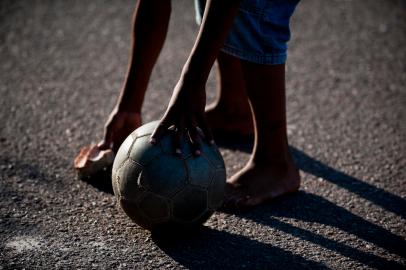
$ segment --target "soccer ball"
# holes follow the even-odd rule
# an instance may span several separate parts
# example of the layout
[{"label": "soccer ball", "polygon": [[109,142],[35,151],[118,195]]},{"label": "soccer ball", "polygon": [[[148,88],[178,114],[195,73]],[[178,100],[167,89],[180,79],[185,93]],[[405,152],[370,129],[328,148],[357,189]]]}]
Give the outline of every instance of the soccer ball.
[{"label": "soccer ball", "polygon": [[226,179],[226,172],[224,162],[221,155],[216,146],[202,142],[202,154],[196,157],[192,153],[188,142],[184,139],[182,143],[182,157],[175,156],[171,135],[174,131],[170,129],[157,144],[153,145],[149,142],[150,136],[157,126],[158,120],[141,126],[129,135],[119,149],[115,158],[112,171],[112,182],[113,190],[119,204],[126,214],[135,222],[144,228],[151,230],[156,228],[173,227],[187,227],[204,223],[222,203]]}]

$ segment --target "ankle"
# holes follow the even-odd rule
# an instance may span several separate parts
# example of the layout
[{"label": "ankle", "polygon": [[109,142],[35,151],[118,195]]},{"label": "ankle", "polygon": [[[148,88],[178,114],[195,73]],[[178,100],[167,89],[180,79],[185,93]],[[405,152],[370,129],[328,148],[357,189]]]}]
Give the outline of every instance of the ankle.
[{"label": "ankle", "polygon": [[284,155],[272,156],[263,156],[255,155],[251,157],[251,159],[247,165],[251,168],[259,169],[264,170],[269,170],[273,171],[286,172],[296,167],[290,155],[291,154],[282,154]]}]

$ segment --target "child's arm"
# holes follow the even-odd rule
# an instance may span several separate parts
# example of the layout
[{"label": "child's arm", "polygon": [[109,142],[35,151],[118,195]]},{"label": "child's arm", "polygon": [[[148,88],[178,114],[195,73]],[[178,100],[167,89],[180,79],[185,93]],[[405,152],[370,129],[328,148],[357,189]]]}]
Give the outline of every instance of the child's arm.
[{"label": "child's arm", "polygon": [[212,66],[222,46],[231,27],[238,10],[240,0],[208,0],[206,4],[203,20],[201,27],[193,48],[187,61],[184,66],[179,80],[175,88],[166,112],[159,125],[152,136],[151,143],[153,143],[160,138],[169,126],[175,125],[177,132],[175,139],[176,152],[180,154],[180,139],[183,132],[187,129],[192,140],[196,155],[200,153],[200,149],[198,135],[196,127],[200,127],[203,131],[206,139],[212,142],[212,138],[204,116],[204,112],[206,100],[205,85]]},{"label": "child's arm", "polygon": [[236,15],[241,0],[208,0],[206,6],[201,26],[193,48],[186,63],[185,64],[182,73],[181,78],[189,78],[197,81],[201,83],[206,83],[207,78],[220,49],[222,47]]}]

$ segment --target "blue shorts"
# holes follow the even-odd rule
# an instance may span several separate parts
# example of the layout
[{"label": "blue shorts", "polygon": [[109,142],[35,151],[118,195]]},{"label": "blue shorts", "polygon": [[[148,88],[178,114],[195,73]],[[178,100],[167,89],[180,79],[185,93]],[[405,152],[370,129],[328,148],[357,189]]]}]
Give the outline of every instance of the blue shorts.
[{"label": "blue shorts", "polygon": [[[222,51],[243,60],[260,64],[276,65],[285,63],[287,56],[287,43],[290,38],[290,30],[289,23],[296,6],[300,0],[242,0],[237,16],[223,46]],[[196,16],[196,20],[200,25],[206,0],[195,0]]]}]

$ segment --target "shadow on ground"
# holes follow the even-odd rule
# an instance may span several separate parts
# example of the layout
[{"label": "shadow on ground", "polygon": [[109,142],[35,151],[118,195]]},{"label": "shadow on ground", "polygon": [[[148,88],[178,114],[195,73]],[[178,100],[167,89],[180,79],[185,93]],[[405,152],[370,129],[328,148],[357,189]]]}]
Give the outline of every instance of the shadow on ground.
[{"label": "shadow on ground", "polygon": [[328,226],[326,232],[335,228],[355,236],[368,243],[371,243],[393,254],[405,257],[406,253],[406,243],[403,238],[391,233],[387,230],[353,214],[344,208],[340,207],[321,197],[316,195],[300,191],[297,194],[280,199],[268,205],[264,205],[245,213],[234,213],[236,216],[245,218],[262,225],[270,227],[310,243],[340,254],[355,261],[359,262],[370,267],[376,268],[401,269],[402,265],[348,245],[343,242],[331,239],[323,235],[316,232],[298,227],[280,220],[280,218],[289,218]]},{"label": "shadow on ground", "polygon": [[273,266],[283,269],[329,269],[321,263],[306,259],[287,250],[251,239],[245,236],[233,234],[225,231],[220,231],[204,227],[199,232],[192,235],[173,235],[169,238],[168,236],[152,234],[153,241],[169,256],[180,264],[189,269],[268,269]]},{"label": "shadow on ground", "polygon": [[111,181],[112,172],[111,174],[112,169],[111,167],[104,170],[103,170],[89,178],[81,178],[81,180],[86,182],[100,191],[113,195],[112,180]]},{"label": "shadow on ground", "polygon": [[[322,247],[370,267],[381,268],[399,269],[405,266],[359,249],[317,233],[283,222],[279,218],[288,218],[321,224],[338,229],[401,257],[406,258],[406,243],[404,239],[375,224],[370,222],[331,202],[319,196],[301,191],[296,194],[277,200],[270,204],[261,206],[248,212],[231,214],[251,220],[256,223],[281,231],[294,237]],[[204,227],[199,233],[182,237],[178,235],[170,239],[166,236],[153,234],[153,239],[162,250],[176,261],[188,268],[195,269],[207,268],[220,269],[227,267],[238,268],[250,268],[302,269],[304,268],[323,269],[328,267],[318,262],[310,260],[286,250],[239,235],[224,231],[220,231]],[[305,153],[291,146],[291,151],[298,166],[301,170],[335,184],[393,213],[405,218],[406,208],[405,200],[393,194],[378,188],[329,166],[309,156]],[[252,148],[252,144],[239,140],[234,142],[217,140],[220,147],[249,152]],[[111,183],[109,174],[103,174],[88,182],[100,190],[111,193]]]},{"label": "shadow on ground", "polygon": [[[282,221],[278,218],[284,217],[331,226],[354,235],[367,242],[373,243],[389,252],[404,257],[406,248],[405,241],[400,237],[382,228],[359,217],[319,196],[299,191],[296,195],[292,195],[244,213],[233,213],[233,215],[250,220],[261,225],[283,232],[301,240],[304,240],[312,245],[317,245],[370,267],[381,269],[403,269],[404,265],[386,259],[348,245],[340,241],[330,239],[325,236],[310,230],[304,229]],[[174,235],[170,238],[160,235],[151,235],[154,242],[170,257],[187,268],[194,269],[200,269],[204,268],[219,269],[229,268],[236,269],[328,269],[326,265],[303,257],[278,247],[252,239],[242,235],[238,235],[225,231],[220,231],[204,227],[199,233],[191,235]]]},{"label": "shadow on ground", "polygon": [[[240,217],[251,220],[254,222],[280,231],[302,240],[340,254],[364,265],[375,268],[401,269],[405,266],[325,236],[310,230],[304,229],[279,220],[284,217],[319,224],[338,229],[383,249],[388,252],[406,258],[406,243],[404,239],[377,225],[372,223],[329,201],[322,197],[301,191],[294,195],[277,200],[270,204],[264,205],[245,213],[230,213]],[[227,232],[204,228],[199,234],[174,241],[161,236],[153,238],[159,247],[176,261],[188,268],[199,269],[208,266],[220,269],[225,267],[240,268],[254,268],[301,269],[305,268],[318,269],[328,268],[319,262],[313,261],[280,248],[248,238],[248,237]],[[375,204],[404,218],[406,213],[405,200],[395,195],[364,182],[318,161],[292,146],[291,150],[297,164],[301,170],[335,184]],[[217,139],[219,146],[236,150],[250,152],[253,146],[240,140],[232,142],[225,140]]]},{"label": "shadow on ground", "polygon": [[[321,224],[338,229],[355,236],[364,241],[375,245],[390,253],[405,257],[406,246],[404,239],[334,204],[319,196],[304,192],[298,193],[273,202],[272,204],[264,205],[246,213],[234,213],[234,215],[282,232],[301,240],[326,249],[367,266],[380,269],[404,269],[405,266],[349,245],[343,241],[330,239],[321,233],[301,228],[280,220],[281,217]],[[205,227],[200,231],[192,235],[182,233],[172,234],[170,238],[164,235],[151,235],[154,242],[170,257],[185,267],[192,269],[201,269],[210,267],[210,269],[308,269],[329,269],[326,265],[278,247],[252,239],[246,236],[234,234],[226,231],[219,231]]]},{"label": "shadow on ground", "polygon": [[[327,165],[309,156],[302,151],[291,146],[290,149],[296,164],[300,170],[313,175],[319,177],[351,192],[405,219],[406,217],[406,200],[382,189],[376,187]],[[234,150],[238,150],[250,153],[252,149],[252,144],[250,139],[243,139],[231,140],[226,138],[218,137],[217,142],[220,147],[228,148]]]},{"label": "shadow on ground", "polygon": [[[405,266],[349,245],[342,241],[326,237],[325,234],[298,227],[283,221],[279,218],[288,218],[325,225],[329,227],[338,229],[356,237],[368,243],[372,243],[390,253],[405,257],[406,245],[404,239],[338,206],[319,196],[301,191],[296,194],[275,201],[271,204],[264,205],[245,213],[231,213],[234,215],[282,232],[296,238],[339,254],[369,267],[380,269],[404,269]],[[329,269],[326,265],[309,259],[281,248],[252,239],[246,236],[234,234],[226,231],[220,231],[204,227],[197,233],[191,235],[187,234],[173,235],[169,238],[162,235],[151,235],[154,242],[170,257],[185,267],[192,269],[220,269],[228,268],[235,269]],[[302,250],[304,255],[306,250]]]}]

